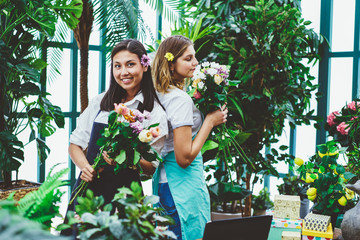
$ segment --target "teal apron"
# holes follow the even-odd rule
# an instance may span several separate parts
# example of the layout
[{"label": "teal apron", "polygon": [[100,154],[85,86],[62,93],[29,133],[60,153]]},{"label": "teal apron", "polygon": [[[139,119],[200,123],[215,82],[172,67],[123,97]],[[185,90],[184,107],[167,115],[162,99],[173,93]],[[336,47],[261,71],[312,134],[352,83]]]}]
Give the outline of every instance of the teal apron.
[{"label": "teal apron", "polygon": [[[184,240],[193,240],[202,238],[206,224],[210,219],[210,199],[204,177],[203,168],[203,162],[201,152],[188,167],[184,169],[179,166],[176,161],[174,152],[172,151],[163,158],[167,178],[170,190],[175,203],[176,208],[178,212],[181,224],[182,238]],[[159,173],[159,167],[154,175],[153,182],[154,195],[158,195]]]}]

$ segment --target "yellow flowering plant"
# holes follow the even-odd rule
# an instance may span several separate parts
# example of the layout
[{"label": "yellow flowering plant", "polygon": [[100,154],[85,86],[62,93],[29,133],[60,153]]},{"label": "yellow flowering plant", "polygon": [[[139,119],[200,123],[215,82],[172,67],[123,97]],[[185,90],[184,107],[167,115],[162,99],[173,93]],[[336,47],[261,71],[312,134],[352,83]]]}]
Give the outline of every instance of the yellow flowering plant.
[{"label": "yellow flowering plant", "polygon": [[306,162],[295,159],[294,163],[297,167],[297,170],[300,174],[300,179],[304,181],[309,187],[307,191],[308,199],[314,203],[313,210],[321,214],[327,215],[331,215],[334,213],[340,213],[344,211],[349,201],[353,200],[355,196],[351,190],[346,188],[345,184],[356,176],[352,173],[347,171],[342,165],[337,162],[341,150],[335,141],[329,141],[324,144],[318,145],[316,155],[312,157],[311,161]]},{"label": "yellow flowering plant", "polygon": [[[101,131],[101,137],[98,139],[97,144],[100,148],[97,156],[94,160],[93,168],[96,172],[102,167],[108,164],[103,158],[103,153],[105,150],[110,158],[114,159],[115,163],[114,171],[116,174],[122,169],[127,168],[138,169],[142,172],[140,161],[141,157],[148,161],[162,160],[158,153],[151,147],[150,142],[161,134],[157,123],[145,128],[142,125],[143,121],[150,119],[151,115],[148,111],[141,112],[138,110],[130,110],[125,104],[115,104],[115,109],[109,113],[108,120],[108,126]],[[79,196],[83,194],[87,187],[88,183],[82,180],[78,187],[73,191],[75,192],[74,197],[70,200],[69,205]]]}]

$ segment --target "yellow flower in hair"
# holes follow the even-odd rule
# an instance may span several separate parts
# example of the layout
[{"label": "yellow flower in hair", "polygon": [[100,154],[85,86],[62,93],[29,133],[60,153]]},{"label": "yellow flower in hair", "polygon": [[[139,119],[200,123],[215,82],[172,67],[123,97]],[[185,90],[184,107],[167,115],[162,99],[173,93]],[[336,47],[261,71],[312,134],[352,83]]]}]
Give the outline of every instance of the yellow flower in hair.
[{"label": "yellow flower in hair", "polygon": [[168,52],[167,52],[164,57],[168,60],[167,61],[171,62],[172,60],[173,62],[174,56],[172,53]]}]

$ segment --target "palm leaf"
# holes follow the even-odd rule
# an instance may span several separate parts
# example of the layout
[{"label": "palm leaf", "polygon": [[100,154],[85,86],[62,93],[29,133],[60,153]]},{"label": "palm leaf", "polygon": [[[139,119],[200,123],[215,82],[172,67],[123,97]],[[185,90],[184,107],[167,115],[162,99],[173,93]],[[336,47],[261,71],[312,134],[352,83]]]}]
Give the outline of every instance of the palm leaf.
[{"label": "palm leaf", "polygon": [[94,6],[95,10],[94,14],[97,22],[101,28],[105,29],[104,33],[106,37],[104,45],[106,49],[106,52],[110,52],[115,45],[122,40],[130,38],[137,39],[144,42],[147,38],[148,34],[153,42],[153,37],[149,28],[145,23],[141,15],[141,11],[139,10],[137,1],[125,0],[94,0]]},{"label": "palm leaf", "polygon": [[184,22],[184,19],[180,10],[179,9],[182,4],[183,0],[143,0],[146,4],[150,5],[153,9],[161,14],[167,19],[171,22],[179,22],[181,26]]}]

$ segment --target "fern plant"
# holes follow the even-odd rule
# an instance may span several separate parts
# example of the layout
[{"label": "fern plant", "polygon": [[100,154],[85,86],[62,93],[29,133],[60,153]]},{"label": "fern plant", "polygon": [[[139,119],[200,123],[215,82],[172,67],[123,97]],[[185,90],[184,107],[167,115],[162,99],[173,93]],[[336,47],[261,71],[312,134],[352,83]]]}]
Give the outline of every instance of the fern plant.
[{"label": "fern plant", "polygon": [[59,208],[58,204],[64,192],[60,191],[59,188],[67,183],[59,178],[63,176],[68,173],[69,169],[63,169],[53,174],[52,175],[53,169],[58,165],[54,165],[50,170],[46,179],[41,185],[38,190],[30,192],[17,202],[14,201],[13,198],[14,193],[10,195],[8,199],[5,201],[0,202],[0,208],[7,208],[21,216],[43,224],[46,228],[50,228],[52,223],[52,219],[56,216],[61,216],[59,213]]}]

